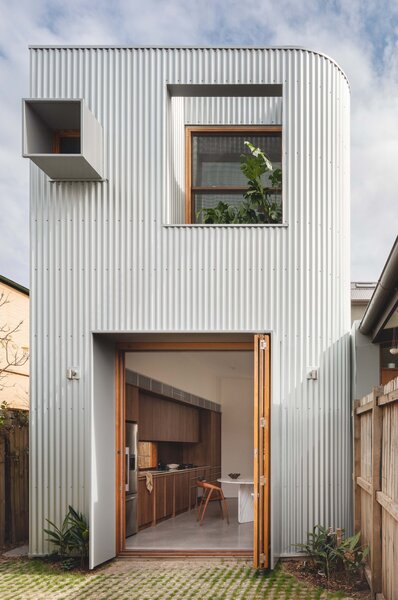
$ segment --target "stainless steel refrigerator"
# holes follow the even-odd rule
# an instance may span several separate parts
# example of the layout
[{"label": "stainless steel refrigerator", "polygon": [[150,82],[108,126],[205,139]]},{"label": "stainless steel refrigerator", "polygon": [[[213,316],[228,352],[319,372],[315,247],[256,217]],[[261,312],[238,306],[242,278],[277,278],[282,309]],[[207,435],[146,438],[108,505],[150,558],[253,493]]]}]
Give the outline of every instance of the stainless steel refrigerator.
[{"label": "stainless steel refrigerator", "polygon": [[126,505],[126,538],[136,533],[137,533],[137,502],[138,482],[137,471],[138,467],[137,460],[138,428],[137,424],[132,422],[126,422],[126,446],[125,450],[126,466],[126,485],[125,489]]}]

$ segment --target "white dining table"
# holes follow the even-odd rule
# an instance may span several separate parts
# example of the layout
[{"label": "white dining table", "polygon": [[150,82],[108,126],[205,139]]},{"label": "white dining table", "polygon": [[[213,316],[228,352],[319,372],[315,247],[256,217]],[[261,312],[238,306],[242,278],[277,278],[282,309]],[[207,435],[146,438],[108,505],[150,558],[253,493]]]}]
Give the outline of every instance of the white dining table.
[{"label": "white dining table", "polygon": [[221,478],[217,479],[218,483],[227,484],[239,485],[238,496],[238,522],[241,523],[254,522],[254,502],[253,498],[254,490],[254,483],[253,479],[247,478],[232,479],[228,477],[229,478]]}]

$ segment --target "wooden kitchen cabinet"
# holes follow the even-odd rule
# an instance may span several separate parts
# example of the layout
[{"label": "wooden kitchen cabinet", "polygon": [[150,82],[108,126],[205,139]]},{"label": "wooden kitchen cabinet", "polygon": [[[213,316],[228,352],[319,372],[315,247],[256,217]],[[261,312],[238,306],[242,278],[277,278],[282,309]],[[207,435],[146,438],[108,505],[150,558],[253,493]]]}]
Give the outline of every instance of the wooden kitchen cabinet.
[{"label": "wooden kitchen cabinet", "polygon": [[221,464],[221,413],[212,411],[210,411],[210,442],[211,446],[210,451],[210,456],[208,456],[206,462],[213,466]]},{"label": "wooden kitchen cabinet", "polygon": [[140,392],[139,399],[139,439],[145,441],[184,442],[195,443],[199,441],[199,408],[177,403],[160,397],[154,396]]},{"label": "wooden kitchen cabinet", "polygon": [[154,490],[150,494],[146,487],[146,479],[144,478],[142,479],[138,479],[138,516],[137,514],[138,522],[138,528],[142,528],[149,525],[153,523],[154,515],[154,498],[155,500]]},{"label": "wooden kitchen cabinet", "polygon": [[183,449],[183,462],[197,464],[201,465],[205,464],[215,466],[221,464],[221,413],[200,409],[198,417],[199,419],[199,438],[197,443],[186,445]]},{"label": "wooden kitchen cabinet", "polygon": [[171,517],[174,512],[174,496],[175,492],[174,485],[174,475],[164,476],[165,482],[165,517]]},{"label": "wooden kitchen cabinet", "polygon": [[146,441],[156,441],[153,435],[155,430],[153,429],[154,423],[153,406],[152,397],[146,394],[140,392],[139,397],[139,419],[138,432],[139,440]]},{"label": "wooden kitchen cabinet", "polygon": [[154,478],[155,484],[154,492],[156,496],[155,499],[156,515],[155,517],[157,522],[165,518],[171,517],[175,514],[187,510],[189,506],[189,491],[190,481],[189,472],[173,473],[158,476]]},{"label": "wooden kitchen cabinet", "polygon": [[126,404],[125,417],[127,421],[131,421],[138,422],[139,418],[139,390],[137,387],[127,384],[126,387]]},{"label": "wooden kitchen cabinet", "polygon": [[198,478],[203,477],[208,481],[215,481],[221,474],[221,470],[220,466],[214,467],[206,466],[181,471],[169,472],[162,474],[154,474],[153,478],[154,482],[154,487],[151,495],[146,488],[146,481],[145,477],[140,477],[138,487],[138,528],[140,529],[154,525],[160,521],[174,516],[194,508],[196,503],[197,491],[196,482]]},{"label": "wooden kitchen cabinet", "polygon": [[155,487],[154,492],[156,495],[155,505],[156,507],[156,521],[163,519],[166,515],[166,485],[167,477],[161,476],[154,479],[155,483]]},{"label": "wooden kitchen cabinet", "polygon": [[197,443],[199,440],[199,410],[194,407],[183,405],[178,405],[178,431],[176,434],[181,442]]},{"label": "wooden kitchen cabinet", "polygon": [[175,473],[175,514],[186,511],[189,507],[190,485],[190,472],[182,472],[180,473]]}]

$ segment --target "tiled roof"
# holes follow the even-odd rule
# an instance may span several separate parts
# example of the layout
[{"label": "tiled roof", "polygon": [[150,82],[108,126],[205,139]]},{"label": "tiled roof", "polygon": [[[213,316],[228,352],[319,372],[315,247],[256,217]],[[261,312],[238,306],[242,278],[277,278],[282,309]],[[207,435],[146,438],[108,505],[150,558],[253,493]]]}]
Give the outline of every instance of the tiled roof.
[{"label": "tiled roof", "polygon": [[364,302],[369,302],[373,294],[375,287],[376,289],[377,282],[351,282],[351,301]]}]

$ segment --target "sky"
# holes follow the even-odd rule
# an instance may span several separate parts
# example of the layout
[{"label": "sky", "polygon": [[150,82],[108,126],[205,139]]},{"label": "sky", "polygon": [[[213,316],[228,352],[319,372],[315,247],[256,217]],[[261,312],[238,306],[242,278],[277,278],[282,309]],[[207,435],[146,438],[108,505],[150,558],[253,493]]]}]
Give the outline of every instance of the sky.
[{"label": "sky", "polygon": [[147,0],[0,0],[0,273],[29,287],[29,160],[21,158],[21,98],[29,95],[29,44],[108,45],[213,45],[298,46],[322,52],[334,58],[349,77],[351,89],[351,278],[356,281],[377,281],[398,232],[398,37],[398,0],[300,0]]}]

